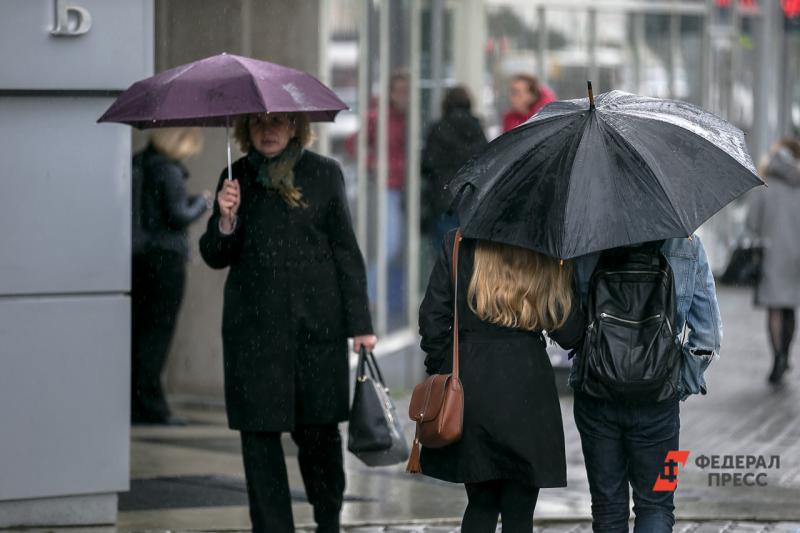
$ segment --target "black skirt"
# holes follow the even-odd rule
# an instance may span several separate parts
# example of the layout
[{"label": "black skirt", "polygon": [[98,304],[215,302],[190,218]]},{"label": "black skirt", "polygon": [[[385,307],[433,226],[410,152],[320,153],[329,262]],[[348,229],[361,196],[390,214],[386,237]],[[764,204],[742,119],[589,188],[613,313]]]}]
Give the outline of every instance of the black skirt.
[{"label": "black skirt", "polygon": [[[460,344],[460,371],[465,399],[463,434],[459,442],[440,449],[423,448],[421,457],[422,471],[425,475],[450,482],[471,483],[502,479],[512,479],[540,488],[566,486],[566,461],[562,419],[553,370],[541,336],[518,334],[505,338],[473,337],[463,334]],[[450,372],[450,361],[439,372]]]}]

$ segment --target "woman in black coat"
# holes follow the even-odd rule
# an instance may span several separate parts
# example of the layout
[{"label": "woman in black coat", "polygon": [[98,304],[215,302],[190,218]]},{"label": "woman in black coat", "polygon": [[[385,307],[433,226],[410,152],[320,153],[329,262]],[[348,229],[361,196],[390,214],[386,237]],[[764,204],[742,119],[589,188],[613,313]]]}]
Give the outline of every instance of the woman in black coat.
[{"label": "woman in black coat", "polygon": [[442,118],[430,127],[422,154],[422,222],[423,231],[430,235],[435,254],[439,247],[445,234],[459,225],[456,215],[449,213],[449,196],[445,188],[461,167],[465,163],[486,145],[487,141],[480,122],[471,112],[471,99],[466,88],[462,86],[457,86],[448,90],[442,102]]},{"label": "woman in black coat", "polygon": [[161,374],[166,362],[184,292],[186,269],[185,265],[189,255],[187,227],[201,216],[210,205],[211,193],[207,190],[201,195],[188,195],[185,184],[189,174],[181,160],[196,154],[202,147],[202,134],[199,128],[167,128],[156,130],[151,136],[149,145],[133,157],[132,292],[132,329],[131,418],[133,424],[183,424],[181,420],[171,415],[161,382]]},{"label": "woman in black coat", "polygon": [[[463,518],[462,532],[495,532],[498,516],[502,514],[503,532],[531,531],[533,514],[539,488],[566,486],[566,464],[562,420],[553,371],[545,347],[543,329],[565,349],[577,348],[583,338],[584,318],[577,301],[573,302],[571,266],[529,250],[492,242],[463,239],[458,260],[458,288],[460,373],[465,399],[462,438],[454,444],[438,449],[423,448],[421,457],[422,473],[446,481],[465,484],[469,502]],[[420,309],[421,346],[427,355],[425,362],[428,373],[451,373],[452,367],[453,283],[451,279],[452,250],[456,232],[450,232],[446,237]]]},{"label": "woman in black coat", "polygon": [[347,337],[354,337],[354,348],[373,349],[376,343],[369,314],[364,261],[351,225],[342,173],[336,162],[304,149],[311,136],[307,115],[274,113],[241,117],[236,124],[236,138],[247,155],[232,164],[233,180],[227,180],[227,169],[221,175],[214,213],[199,244],[203,258],[211,268],[230,268],[224,291],[223,338],[226,406],[230,427],[241,432],[253,532],[294,532],[290,495],[280,433],[290,431],[299,448],[298,459],[308,495],[320,532],[339,531],[339,517],[345,484],[341,440],[337,424],[347,419],[349,394]]}]

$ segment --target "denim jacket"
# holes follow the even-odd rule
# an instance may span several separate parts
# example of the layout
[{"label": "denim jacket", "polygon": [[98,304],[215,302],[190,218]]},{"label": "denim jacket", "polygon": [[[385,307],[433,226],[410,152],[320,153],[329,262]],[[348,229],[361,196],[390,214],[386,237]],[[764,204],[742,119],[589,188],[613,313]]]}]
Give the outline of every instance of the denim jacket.
[{"label": "denim jacket", "polygon": [[[684,400],[692,394],[706,394],[704,372],[712,360],[719,357],[722,335],[722,325],[714,281],[701,240],[696,235],[689,239],[683,238],[666,240],[661,249],[673,270],[676,295],[676,343],[680,345],[684,338],[684,328],[688,327],[683,348],[683,364],[679,389],[680,400]],[[575,273],[583,304],[587,301],[590,279],[600,254],[591,254],[575,259]],[[577,390],[578,380],[576,358],[574,358],[569,378],[569,385]]]}]

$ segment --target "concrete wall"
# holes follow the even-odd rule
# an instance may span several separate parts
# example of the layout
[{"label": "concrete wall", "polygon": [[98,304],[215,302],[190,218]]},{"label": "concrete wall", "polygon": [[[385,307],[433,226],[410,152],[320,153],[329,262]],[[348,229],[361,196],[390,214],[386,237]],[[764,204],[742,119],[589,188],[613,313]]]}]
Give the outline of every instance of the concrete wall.
[{"label": "concrete wall", "polygon": [[[193,0],[161,0],[156,2],[156,69],[160,70],[223,52],[241,54],[301,69],[317,75],[318,57],[318,1],[274,0],[267,2],[255,0],[212,0],[200,2]],[[202,262],[197,249],[197,243],[208,220],[204,218],[190,229],[192,258],[188,266],[186,292],[168,365],[167,384],[170,393],[197,395],[215,399],[222,399],[222,360],[220,339],[223,284],[227,271],[213,271]],[[226,159],[224,129],[206,129],[204,153],[186,162],[192,174],[188,184],[190,191],[214,190]],[[143,135],[137,135],[137,144],[141,144]],[[234,157],[241,155],[235,148]]]},{"label": "concrete wall", "polygon": [[[153,68],[153,0],[78,0],[70,3],[51,0],[6,0],[0,4],[0,152],[4,192],[0,197],[0,372],[0,527],[24,525],[67,525],[113,523],[116,518],[116,493],[128,489],[129,463],[130,307],[130,174],[131,139],[129,127],[94,123],[119,92],[137,79],[150,75]],[[77,29],[79,19],[92,22],[86,33],[72,36],[52,36],[60,12],[67,31]]]}]

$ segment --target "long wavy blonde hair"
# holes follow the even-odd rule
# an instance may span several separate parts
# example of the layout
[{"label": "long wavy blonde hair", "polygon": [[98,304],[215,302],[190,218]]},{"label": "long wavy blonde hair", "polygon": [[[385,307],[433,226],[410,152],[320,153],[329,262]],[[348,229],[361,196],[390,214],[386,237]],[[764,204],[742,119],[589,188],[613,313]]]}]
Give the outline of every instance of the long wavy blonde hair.
[{"label": "long wavy blonde hair", "polygon": [[476,244],[473,271],[468,290],[469,307],[480,319],[506,327],[535,331],[557,329],[565,323],[572,306],[572,263],[567,261],[562,264],[558,260],[524,248],[479,239]]}]

